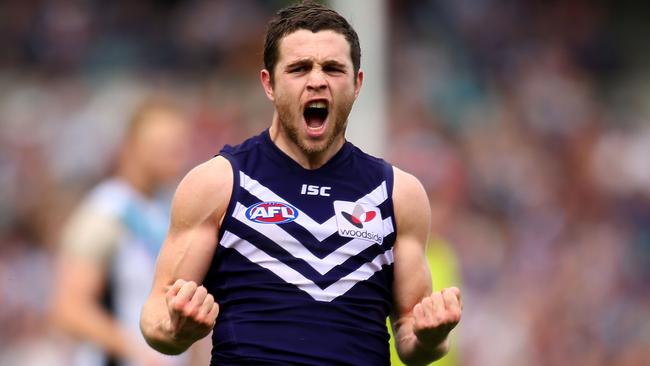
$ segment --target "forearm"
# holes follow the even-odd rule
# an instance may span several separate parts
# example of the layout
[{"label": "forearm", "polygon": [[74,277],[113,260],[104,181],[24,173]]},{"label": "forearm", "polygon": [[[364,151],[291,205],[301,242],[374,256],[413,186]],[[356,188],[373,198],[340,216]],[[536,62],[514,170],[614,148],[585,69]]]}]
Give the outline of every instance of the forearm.
[{"label": "forearm", "polygon": [[146,341],[151,347],[160,352],[165,354],[172,355],[180,354],[189,348],[196,340],[181,339],[174,334],[169,313],[166,306],[164,297],[156,297],[152,296],[145,304],[142,310],[140,322],[141,331]]}]

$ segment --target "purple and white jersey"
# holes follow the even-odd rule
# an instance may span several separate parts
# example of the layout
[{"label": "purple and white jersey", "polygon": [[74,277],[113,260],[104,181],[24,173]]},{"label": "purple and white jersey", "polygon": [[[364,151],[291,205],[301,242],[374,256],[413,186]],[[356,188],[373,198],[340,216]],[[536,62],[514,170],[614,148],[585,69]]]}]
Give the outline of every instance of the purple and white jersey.
[{"label": "purple and white jersey", "polygon": [[220,305],[220,312],[213,334],[212,365],[389,365],[389,354],[386,321],[392,302],[394,219],[392,200],[393,173],[390,164],[366,154],[348,142],[323,167],[313,170],[305,169],[276,147],[267,130],[235,147],[226,146],[219,154],[230,161],[234,175],[233,193],[219,235],[219,245],[204,283]]}]

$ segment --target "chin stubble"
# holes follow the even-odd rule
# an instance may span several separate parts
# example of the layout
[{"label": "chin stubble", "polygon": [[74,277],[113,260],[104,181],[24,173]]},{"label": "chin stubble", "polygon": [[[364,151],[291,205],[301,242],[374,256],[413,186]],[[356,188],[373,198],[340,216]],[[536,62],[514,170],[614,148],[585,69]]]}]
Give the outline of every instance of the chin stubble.
[{"label": "chin stubble", "polygon": [[278,107],[278,118],[281,126],[286,132],[289,139],[307,155],[312,155],[324,152],[332,145],[337,137],[345,131],[347,124],[347,117],[351,108],[351,106],[340,111],[334,116],[334,127],[332,132],[327,139],[324,144],[320,145],[310,146],[299,138],[298,127],[294,125],[290,122],[293,116],[288,108]]}]

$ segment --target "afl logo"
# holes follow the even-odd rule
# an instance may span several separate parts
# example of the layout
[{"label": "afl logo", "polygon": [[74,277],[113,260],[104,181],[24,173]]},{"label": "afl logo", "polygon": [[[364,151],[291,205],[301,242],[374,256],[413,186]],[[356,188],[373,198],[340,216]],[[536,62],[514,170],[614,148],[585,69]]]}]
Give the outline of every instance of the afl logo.
[{"label": "afl logo", "polygon": [[248,208],[245,214],[248,219],[253,222],[269,224],[278,224],[287,223],[295,220],[298,215],[298,210],[294,207],[288,204],[279,202],[260,202]]}]

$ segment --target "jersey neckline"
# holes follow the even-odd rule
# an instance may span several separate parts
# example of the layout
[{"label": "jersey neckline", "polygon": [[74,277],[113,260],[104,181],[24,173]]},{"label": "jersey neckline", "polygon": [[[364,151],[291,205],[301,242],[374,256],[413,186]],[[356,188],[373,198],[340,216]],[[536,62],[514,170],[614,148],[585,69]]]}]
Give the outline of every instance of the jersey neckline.
[{"label": "jersey neckline", "polygon": [[282,163],[290,169],[311,173],[328,171],[334,169],[346,160],[351,153],[352,149],[352,145],[349,141],[345,140],[341,148],[326,162],[321,167],[314,169],[307,169],[302,166],[296,161],[278,147],[271,139],[269,129],[265,129],[262,134],[264,145],[273,157],[277,158]]}]

